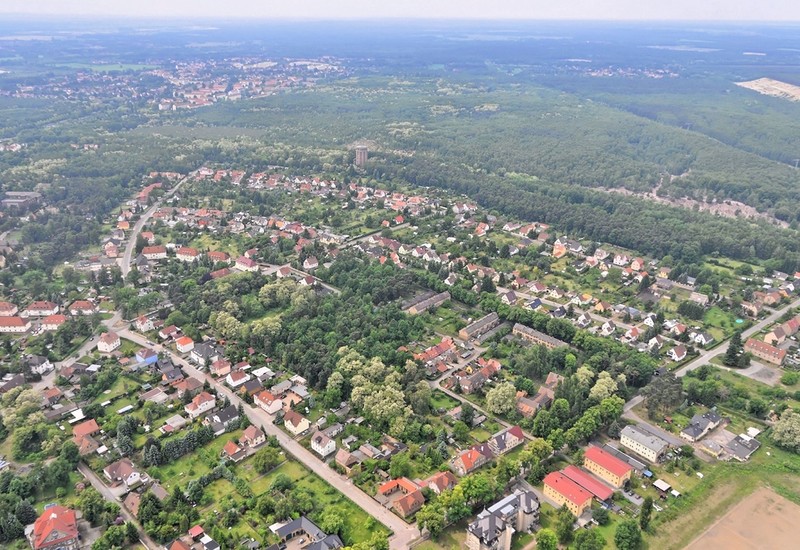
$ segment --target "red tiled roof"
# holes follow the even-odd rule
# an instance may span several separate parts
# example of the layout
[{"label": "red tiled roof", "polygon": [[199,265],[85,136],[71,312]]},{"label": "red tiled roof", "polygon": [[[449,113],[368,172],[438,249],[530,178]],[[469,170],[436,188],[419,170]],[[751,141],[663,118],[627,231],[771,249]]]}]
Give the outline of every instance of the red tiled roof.
[{"label": "red tiled roof", "polygon": [[8,317],[0,317],[0,326],[5,327],[20,327],[24,326],[30,322],[21,318],[17,316],[10,316]]},{"label": "red tiled roof", "polygon": [[621,477],[625,475],[632,470],[631,466],[600,448],[595,446],[590,446],[584,453],[584,460],[590,460],[615,475]]},{"label": "red tiled roof", "polygon": [[591,499],[592,495],[573,481],[560,472],[552,472],[544,478],[544,484],[550,487],[569,501],[578,506],[583,505],[586,501]]},{"label": "red tiled roof", "polygon": [[55,505],[43,511],[42,515],[38,518],[34,524],[33,539],[33,545],[36,550],[44,546],[56,548],[58,542],[77,538],[78,532],[75,511],[59,505]]},{"label": "red tiled roof", "polygon": [[76,439],[80,439],[86,435],[90,435],[99,432],[100,428],[95,419],[91,419],[89,420],[78,424],[73,427],[73,435]]},{"label": "red tiled roof", "polygon": [[569,465],[561,471],[568,478],[576,483],[602,501],[608,500],[613,494],[613,490],[589,474],[574,465]]},{"label": "red tiled roof", "polygon": [[406,493],[410,493],[419,489],[419,487],[413,482],[407,478],[403,477],[388,481],[381,485],[377,491],[381,494],[385,494],[394,490],[399,487]]}]

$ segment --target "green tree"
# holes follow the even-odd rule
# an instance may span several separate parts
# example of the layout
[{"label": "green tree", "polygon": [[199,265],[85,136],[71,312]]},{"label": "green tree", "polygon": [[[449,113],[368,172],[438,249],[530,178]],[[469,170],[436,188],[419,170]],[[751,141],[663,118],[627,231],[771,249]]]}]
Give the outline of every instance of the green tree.
[{"label": "green tree", "polygon": [[651,496],[647,496],[644,500],[643,504],[640,510],[639,517],[639,525],[641,529],[646,531],[650,524],[653,508],[653,499]]},{"label": "green tree", "polygon": [[619,523],[615,532],[614,539],[616,547],[620,550],[639,550],[643,542],[641,531],[635,519],[628,519]]},{"label": "green tree", "polygon": [[501,382],[487,392],[486,397],[486,406],[489,411],[495,414],[501,415],[509,413],[515,409],[516,388],[509,382]]},{"label": "green tree", "polygon": [[565,545],[570,543],[573,537],[575,518],[573,514],[564,506],[562,506],[557,515],[555,531],[559,542]]},{"label": "green tree", "polygon": [[543,527],[536,535],[536,550],[558,550],[558,539],[556,535],[552,530]]},{"label": "green tree", "polygon": [[606,541],[600,532],[595,529],[580,529],[575,536],[575,542],[574,546],[575,550],[601,550],[606,546]]},{"label": "green tree", "polygon": [[736,330],[733,334],[729,342],[723,361],[724,365],[734,367],[738,366],[739,357],[743,350],[742,335],[740,330]]}]

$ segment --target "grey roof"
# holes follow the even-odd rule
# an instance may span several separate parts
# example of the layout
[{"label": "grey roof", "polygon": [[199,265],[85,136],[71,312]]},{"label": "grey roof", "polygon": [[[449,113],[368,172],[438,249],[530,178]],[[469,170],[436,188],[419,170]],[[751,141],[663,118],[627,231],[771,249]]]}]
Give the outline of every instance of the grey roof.
[{"label": "grey roof", "polygon": [[747,460],[761,445],[756,439],[740,435],[739,435],[727,444],[727,450],[737,458],[738,460],[743,461]]},{"label": "grey roof", "polygon": [[479,515],[477,519],[468,525],[467,530],[473,534],[486,544],[491,545],[501,534],[506,528],[506,523],[499,517],[493,514],[488,513],[482,517]]},{"label": "grey roof", "polygon": [[229,406],[221,410],[214,414],[214,415],[221,423],[225,424],[239,417],[238,409],[233,405],[229,405]]},{"label": "grey roof", "polygon": [[306,517],[303,516],[291,521],[276,529],[275,533],[282,539],[300,530],[313,537],[326,535],[319,527]]},{"label": "grey roof", "polygon": [[631,425],[624,427],[620,434],[633,440],[654,452],[659,453],[665,451],[669,443],[660,437],[645,430],[637,426]]},{"label": "grey roof", "polygon": [[477,320],[469,325],[463,329],[466,333],[470,335],[480,333],[483,329],[486,326],[499,321],[499,315],[495,312],[493,312]]}]

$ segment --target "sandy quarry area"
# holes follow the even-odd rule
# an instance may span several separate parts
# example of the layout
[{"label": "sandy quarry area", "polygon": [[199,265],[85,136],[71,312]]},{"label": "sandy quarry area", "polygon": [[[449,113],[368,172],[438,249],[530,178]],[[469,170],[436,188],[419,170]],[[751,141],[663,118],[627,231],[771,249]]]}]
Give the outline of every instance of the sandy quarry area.
[{"label": "sandy quarry area", "polygon": [[766,487],[756,491],[738,504],[699,537],[687,546],[687,550],[705,550],[709,549],[742,550],[784,549],[797,548],[797,544],[800,539],[800,524],[796,521],[800,514],[800,507]]},{"label": "sandy quarry area", "polygon": [[792,101],[800,101],[800,86],[798,86],[768,78],[761,78],[755,80],[735,83],[739,86],[750,89],[762,94],[785,99]]}]

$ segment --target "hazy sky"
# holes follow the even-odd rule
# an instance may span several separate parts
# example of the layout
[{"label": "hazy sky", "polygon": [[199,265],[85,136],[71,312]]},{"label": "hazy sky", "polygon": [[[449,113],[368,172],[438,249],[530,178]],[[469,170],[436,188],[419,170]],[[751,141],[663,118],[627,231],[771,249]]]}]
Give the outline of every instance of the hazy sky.
[{"label": "hazy sky", "polygon": [[350,19],[403,17],[407,18],[533,19],[693,20],[782,21],[800,21],[800,3],[796,0],[527,0],[252,0],[0,0],[0,14],[131,16],[146,18],[170,17],[277,18]]}]

